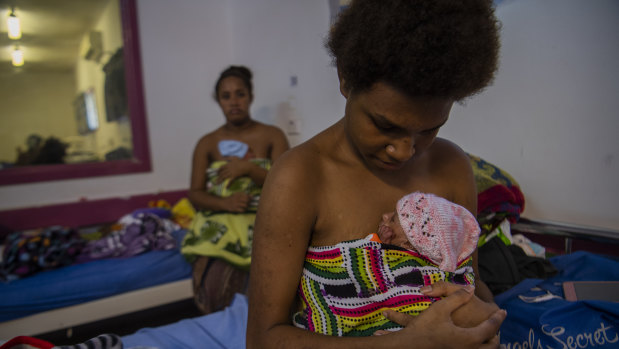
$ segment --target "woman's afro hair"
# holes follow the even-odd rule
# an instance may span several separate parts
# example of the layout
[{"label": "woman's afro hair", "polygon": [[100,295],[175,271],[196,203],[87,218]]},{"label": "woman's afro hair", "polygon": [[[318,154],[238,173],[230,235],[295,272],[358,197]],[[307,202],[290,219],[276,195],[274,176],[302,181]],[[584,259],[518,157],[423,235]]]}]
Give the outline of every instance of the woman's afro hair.
[{"label": "woman's afro hair", "polygon": [[332,29],[326,44],[347,90],[358,92],[367,90],[377,82],[383,82],[410,96],[446,97],[458,101],[477,93],[492,82],[497,66],[499,47],[499,24],[495,17],[491,0],[353,0],[350,6],[341,13]]}]

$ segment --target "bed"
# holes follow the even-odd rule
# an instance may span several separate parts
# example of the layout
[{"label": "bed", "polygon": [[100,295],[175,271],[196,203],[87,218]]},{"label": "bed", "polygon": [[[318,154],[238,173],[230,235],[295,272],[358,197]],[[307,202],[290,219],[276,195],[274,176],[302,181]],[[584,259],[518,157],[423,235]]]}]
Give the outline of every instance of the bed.
[{"label": "bed", "polygon": [[[524,197],[516,180],[500,168],[474,155],[469,155],[476,179],[478,191],[478,210],[477,215],[485,241],[503,241],[496,237],[511,239],[521,234],[533,245],[544,246],[544,255],[554,256],[543,261],[553,268],[552,272],[542,270],[544,278],[519,277],[510,281],[506,290],[495,294],[497,304],[508,311],[508,315],[501,328],[500,335],[502,348],[552,348],[619,347],[619,303],[591,300],[567,301],[562,286],[564,282],[593,280],[619,281],[619,231],[527,219],[520,216],[524,209]],[[190,348],[198,346],[213,348],[244,348],[247,311],[247,299],[238,294],[231,306],[220,312],[184,320],[175,324],[154,328],[145,328],[121,338],[125,348],[144,346],[160,348]],[[503,261],[490,258],[486,264],[499,264]],[[530,260],[540,262],[541,257],[532,256]]]},{"label": "bed", "polygon": [[[477,182],[478,192],[478,219],[486,241],[503,241],[498,239],[491,240],[492,236],[515,240],[518,235],[524,236],[531,246],[543,246],[545,258],[533,255],[528,261],[544,261],[544,265],[552,267],[552,271],[542,269],[543,278],[522,277],[512,280],[505,291],[495,293],[495,300],[499,306],[507,310],[508,315],[500,330],[501,348],[584,348],[588,347],[619,348],[619,302],[596,300],[567,301],[562,284],[572,281],[619,281],[619,231],[528,219],[520,216],[524,208],[524,198],[517,183],[508,173],[476,156],[470,155]],[[247,298],[237,294],[234,302],[224,311],[181,321],[170,325],[154,328],[145,328],[121,338],[125,348],[144,346],[159,348],[190,348],[194,347],[223,348],[244,348],[247,311]],[[499,260],[489,259],[486,264],[503,263]]]},{"label": "bed", "polygon": [[[181,301],[192,300],[191,268],[179,251],[180,243],[185,233],[184,229],[179,227],[172,232],[177,247],[167,250],[154,250],[126,258],[106,258],[38,272],[33,275],[0,284],[0,340],[20,336],[35,336],[56,331],[64,332],[71,338],[73,329],[79,326],[137,312]],[[97,200],[0,212],[0,221],[3,226],[16,230],[59,225],[74,227],[84,227],[113,222],[125,215],[159,200],[175,202],[185,195],[185,191],[178,191],[121,198]]]},{"label": "bed", "polygon": [[[500,307],[507,310],[508,315],[500,330],[501,348],[584,348],[588,347],[619,348],[619,302],[591,300],[566,301],[562,286],[565,281],[591,280],[619,281],[619,236],[608,236],[601,241],[600,236],[609,232],[601,229],[594,238],[588,235],[576,236],[573,231],[582,229],[596,231],[595,229],[548,222],[541,222],[524,219],[522,223],[514,224],[514,232],[524,232],[532,238],[536,236],[550,236],[580,242],[595,240],[600,248],[615,246],[615,256],[581,250],[556,255],[548,259],[556,268],[558,272],[555,276],[544,279],[525,279],[505,292],[495,296],[495,300]],[[228,348],[245,348],[245,330],[247,322],[247,298],[237,293],[232,304],[223,311],[180,321],[176,323],[155,328],[144,328],[132,334],[121,337],[124,348],[151,347],[156,348],[187,348],[204,347],[221,349]]]},{"label": "bed", "polygon": [[[479,201],[478,218],[486,239],[498,231],[509,229],[501,237],[521,234],[532,241],[544,245],[547,254],[552,256],[546,260],[556,269],[554,273],[543,278],[525,278],[511,284],[508,289],[495,295],[495,300],[499,306],[507,310],[508,315],[500,330],[502,348],[584,348],[588,347],[615,348],[619,346],[619,303],[610,301],[590,300],[569,301],[565,299],[562,283],[572,281],[619,281],[619,231],[576,226],[554,222],[543,222],[519,217],[524,207],[524,199],[516,181],[493,165],[475,157],[471,157],[477,180]],[[118,336],[125,348],[149,347],[154,348],[244,348],[247,319],[247,297],[237,294],[230,306],[216,313],[188,318],[167,325],[142,328],[130,334]]]}]

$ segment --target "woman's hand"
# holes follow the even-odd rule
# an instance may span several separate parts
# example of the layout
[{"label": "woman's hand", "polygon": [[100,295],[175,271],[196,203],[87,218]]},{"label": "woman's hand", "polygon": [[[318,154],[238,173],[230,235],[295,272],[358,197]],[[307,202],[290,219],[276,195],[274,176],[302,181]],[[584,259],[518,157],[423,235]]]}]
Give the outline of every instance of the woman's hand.
[{"label": "woman's hand", "polygon": [[497,333],[507,313],[503,310],[496,310],[484,321],[472,328],[464,328],[456,326],[452,320],[452,313],[472,300],[474,289],[444,282],[437,282],[430,287],[422,290],[427,296],[446,297],[436,302],[416,317],[390,310],[385,311],[385,316],[391,321],[403,326],[402,330],[394,333],[387,331],[377,331],[374,335],[391,335],[406,336],[409,340],[413,334],[417,342],[426,344],[419,346],[424,347],[433,343],[435,347],[454,348],[499,348],[499,339]]},{"label": "woman's hand", "polygon": [[232,182],[235,179],[249,174],[250,169],[253,164],[247,160],[241,159],[237,157],[225,157],[228,163],[224,165],[219,169],[217,182],[218,184],[228,179]]},{"label": "woman's hand", "polygon": [[230,195],[229,197],[223,198],[223,202],[224,210],[228,212],[241,213],[245,212],[247,209],[251,199],[251,197],[248,193],[240,192]]}]

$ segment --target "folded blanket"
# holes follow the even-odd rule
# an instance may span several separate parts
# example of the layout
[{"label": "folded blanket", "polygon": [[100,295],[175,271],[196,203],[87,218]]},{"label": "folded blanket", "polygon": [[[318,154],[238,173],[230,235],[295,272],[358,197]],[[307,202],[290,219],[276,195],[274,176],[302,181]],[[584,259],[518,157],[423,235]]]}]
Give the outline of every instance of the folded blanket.
[{"label": "folded blanket", "polygon": [[[251,246],[253,234],[253,227],[261,191],[261,187],[257,185],[248,177],[235,178],[232,182],[228,179],[218,184],[218,171],[227,161],[215,161],[207,171],[207,192],[216,196],[226,197],[239,192],[245,192],[252,196],[247,212],[243,213],[216,212],[203,210],[196,213],[191,224],[190,229],[183,242],[181,251],[191,264],[199,256],[217,257],[241,268],[248,268],[251,261]],[[269,159],[253,159],[249,161],[267,170],[270,169],[271,164]]]},{"label": "folded blanket", "polygon": [[317,247],[309,247],[298,292],[302,308],[292,317],[295,326],[323,334],[338,336],[371,336],[377,329],[394,330],[401,329],[399,325],[388,320],[381,314],[384,309],[390,309],[416,316],[438,299],[423,295],[420,291],[420,287],[442,280],[460,284],[474,284],[474,277],[471,258],[462,261],[454,273],[441,271],[438,266],[416,252],[364,239],[339,243],[335,246]]},{"label": "folded blanket", "polygon": [[177,245],[172,233],[180,228],[179,226],[170,220],[165,218],[161,218],[154,210],[136,210],[134,213],[123,216],[117,223],[118,228],[102,238],[88,242],[76,259],[77,264],[100,259],[111,258],[124,258],[134,256],[148,251],[165,250],[175,249]]},{"label": "folded blanket", "polygon": [[474,155],[468,154],[474,174],[477,188],[478,200],[477,218],[480,224],[482,231],[482,235],[493,231],[502,221],[506,219],[513,223],[517,221],[524,209],[525,200],[523,194],[520,189],[519,185],[511,175],[498,167]]}]

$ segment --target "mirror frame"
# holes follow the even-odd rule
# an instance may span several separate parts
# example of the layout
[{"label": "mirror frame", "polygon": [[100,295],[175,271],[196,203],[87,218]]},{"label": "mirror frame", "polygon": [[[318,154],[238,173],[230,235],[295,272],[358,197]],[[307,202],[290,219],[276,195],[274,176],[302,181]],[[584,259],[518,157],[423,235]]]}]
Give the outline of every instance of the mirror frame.
[{"label": "mirror frame", "polygon": [[143,84],[141,58],[139,40],[139,33],[137,25],[137,15],[136,0],[119,0],[120,4],[125,66],[125,79],[131,127],[133,148],[133,158],[126,160],[118,160],[87,163],[40,165],[13,167],[0,170],[0,186],[15,184],[61,180],[125,174],[152,171],[145,106]]}]

